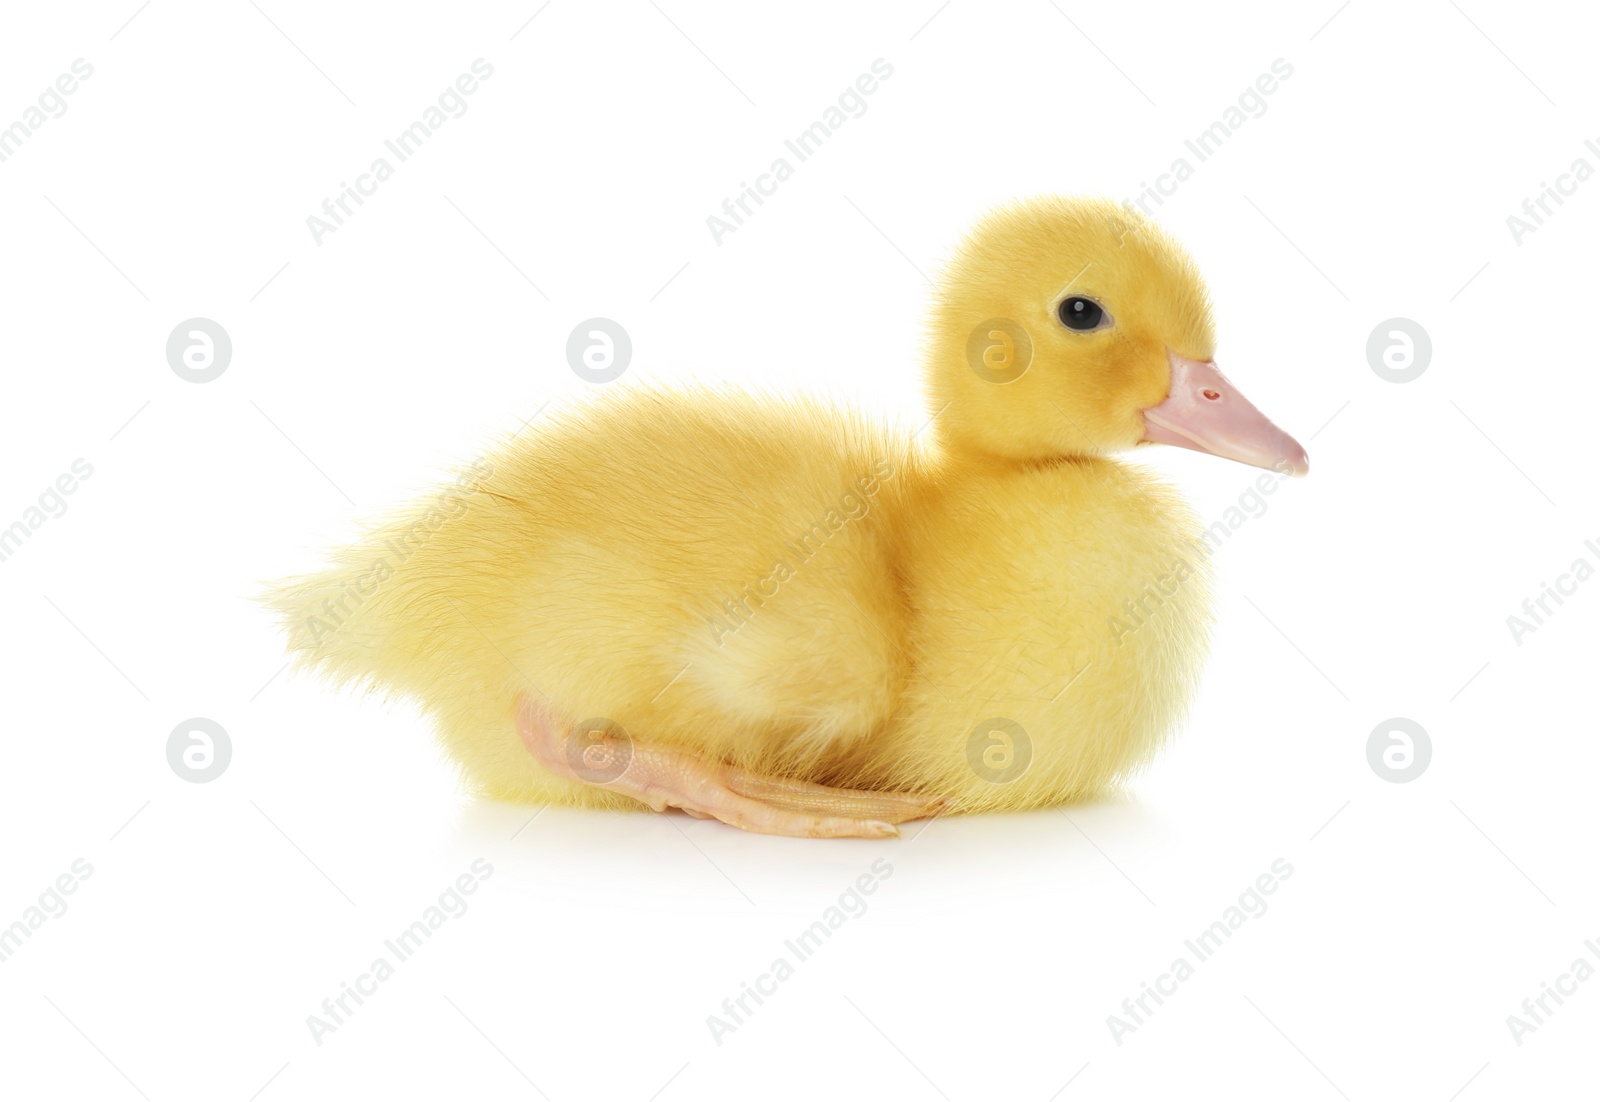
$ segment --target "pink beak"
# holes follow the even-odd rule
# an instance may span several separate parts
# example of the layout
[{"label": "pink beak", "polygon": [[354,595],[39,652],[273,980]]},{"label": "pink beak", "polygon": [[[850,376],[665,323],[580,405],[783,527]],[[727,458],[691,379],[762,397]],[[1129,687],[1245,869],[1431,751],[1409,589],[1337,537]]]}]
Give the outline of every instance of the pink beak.
[{"label": "pink beak", "polygon": [[1180,446],[1268,469],[1285,470],[1298,478],[1309,473],[1309,460],[1303,447],[1253,406],[1220,372],[1214,362],[1189,360],[1169,351],[1171,382],[1167,399],[1144,412],[1147,441]]}]

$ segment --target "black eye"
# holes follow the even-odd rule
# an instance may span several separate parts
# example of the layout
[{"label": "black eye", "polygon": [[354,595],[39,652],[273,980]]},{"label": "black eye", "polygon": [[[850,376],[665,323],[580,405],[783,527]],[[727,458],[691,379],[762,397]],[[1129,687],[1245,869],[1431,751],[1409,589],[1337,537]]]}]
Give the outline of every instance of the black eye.
[{"label": "black eye", "polygon": [[1092,299],[1080,296],[1072,296],[1063,300],[1058,307],[1058,315],[1062,324],[1069,329],[1077,331],[1090,331],[1101,327],[1108,319],[1102,307]]}]

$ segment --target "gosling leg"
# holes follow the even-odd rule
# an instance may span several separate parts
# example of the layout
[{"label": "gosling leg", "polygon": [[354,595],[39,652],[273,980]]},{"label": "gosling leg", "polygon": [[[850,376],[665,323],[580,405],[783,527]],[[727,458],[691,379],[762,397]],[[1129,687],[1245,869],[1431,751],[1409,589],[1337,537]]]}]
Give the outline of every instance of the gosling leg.
[{"label": "gosling leg", "polygon": [[638,741],[617,726],[598,723],[583,729],[562,725],[523,695],[517,705],[519,732],[525,746],[539,763],[556,775],[633,797],[658,811],[675,806],[697,817],[714,819],[753,832],[795,837],[889,837],[899,835],[895,823],[936,814],[944,801],[917,795],[836,789],[807,782],[760,776],[721,762],[704,762],[687,753]]}]

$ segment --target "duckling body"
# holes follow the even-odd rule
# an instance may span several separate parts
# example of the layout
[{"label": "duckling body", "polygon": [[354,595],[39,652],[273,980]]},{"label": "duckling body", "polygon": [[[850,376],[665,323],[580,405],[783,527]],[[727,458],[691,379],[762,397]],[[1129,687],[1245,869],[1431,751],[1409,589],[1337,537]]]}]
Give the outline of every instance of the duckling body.
[{"label": "duckling body", "polygon": [[[805,401],[776,404],[732,391],[714,396],[621,391],[536,423],[478,465],[450,511],[366,597],[338,622],[291,621],[292,641],[331,671],[418,698],[433,714],[448,749],[477,787],[498,798],[622,806],[632,801],[542,770],[518,740],[511,705],[523,693],[575,720],[604,718],[659,743],[782,774],[811,769],[830,747],[868,737],[887,723],[903,682],[904,598],[894,579],[894,519],[909,482],[904,442],[848,413]],[[317,610],[330,595],[355,591],[350,572],[405,544],[408,516],[375,534],[347,568],[309,581],[296,606]]]},{"label": "duckling body", "polygon": [[1151,756],[1182,715],[1205,657],[1209,610],[1208,563],[1196,551],[1199,524],[1177,494],[1140,468],[1111,459],[1083,459],[1021,468],[964,466],[943,472],[905,528],[904,568],[911,608],[907,649],[916,663],[872,771],[847,783],[945,793],[953,810],[974,811],[1047,806],[1091,797]]},{"label": "duckling body", "polygon": [[[610,389],[591,402],[538,420],[479,462],[456,489],[376,529],[325,573],[288,582],[276,594],[296,652],[329,675],[420,700],[469,782],[492,797],[604,807],[671,807],[772,833],[881,835],[899,821],[937,812],[1033,807],[1090,797],[1150,757],[1183,713],[1204,658],[1209,592],[1197,521],[1172,489],[1107,453],[1161,430],[1224,455],[1261,442],[1205,444],[1207,415],[1183,409],[1178,384],[1193,374],[1214,395],[1208,309],[1185,258],[1146,224],[1105,203],[1049,201],[995,215],[965,247],[935,311],[929,423],[914,436],[819,402],[725,393]],[[993,319],[1020,319],[1029,354],[1021,375],[973,368],[970,338]],[[1088,280],[1127,321],[1084,331],[1076,268],[1106,267]]]}]

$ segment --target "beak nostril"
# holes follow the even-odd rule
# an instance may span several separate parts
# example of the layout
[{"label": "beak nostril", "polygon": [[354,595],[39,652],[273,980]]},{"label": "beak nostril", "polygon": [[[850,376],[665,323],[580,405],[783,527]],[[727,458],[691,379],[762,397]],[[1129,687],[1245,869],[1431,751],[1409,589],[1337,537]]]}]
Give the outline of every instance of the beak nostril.
[{"label": "beak nostril", "polygon": [[1203,396],[1208,400],[1215,401],[1220,399],[1220,394],[1215,390],[1207,388],[1202,391]]}]

